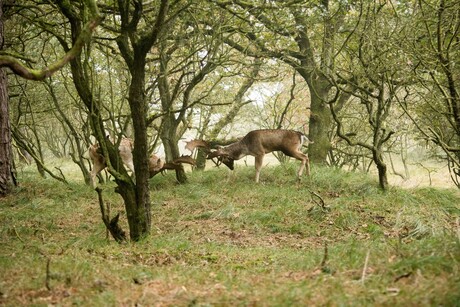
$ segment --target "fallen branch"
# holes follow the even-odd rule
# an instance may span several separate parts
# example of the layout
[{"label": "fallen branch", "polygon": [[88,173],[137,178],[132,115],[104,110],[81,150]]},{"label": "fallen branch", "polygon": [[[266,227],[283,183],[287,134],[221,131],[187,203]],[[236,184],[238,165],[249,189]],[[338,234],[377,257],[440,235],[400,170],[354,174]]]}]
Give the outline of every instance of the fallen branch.
[{"label": "fallen branch", "polygon": [[13,230],[17,238],[23,243],[24,243],[24,241],[19,235],[17,231],[15,226],[13,226]]}]

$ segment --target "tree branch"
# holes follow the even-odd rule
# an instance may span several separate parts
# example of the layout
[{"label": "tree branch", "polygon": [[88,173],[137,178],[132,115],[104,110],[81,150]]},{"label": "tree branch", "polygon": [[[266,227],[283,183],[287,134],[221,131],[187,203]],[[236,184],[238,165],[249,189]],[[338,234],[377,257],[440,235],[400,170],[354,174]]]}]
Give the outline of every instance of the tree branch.
[{"label": "tree branch", "polygon": [[[31,69],[22,64],[19,60],[14,57],[6,55],[0,55],[0,67],[8,67],[16,74],[26,79],[30,80],[41,81],[50,76],[64,66],[78,55],[86,43],[91,40],[92,34],[101,21],[101,17],[97,13],[97,7],[95,13],[92,19],[85,26],[83,30],[71,49],[57,62],[41,70]],[[88,3],[90,3],[94,0],[89,0]]]}]

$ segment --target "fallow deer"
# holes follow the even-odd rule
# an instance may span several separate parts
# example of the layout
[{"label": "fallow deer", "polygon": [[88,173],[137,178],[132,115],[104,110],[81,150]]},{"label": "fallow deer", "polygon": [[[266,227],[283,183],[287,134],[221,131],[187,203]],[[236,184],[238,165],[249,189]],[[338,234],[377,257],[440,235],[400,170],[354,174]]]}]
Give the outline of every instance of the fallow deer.
[{"label": "fallow deer", "polygon": [[[93,165],[93,167],[90,174],[90,178],[92,186],[96,187],[95,178],[106,166],[106,162],[105,158],[102,154],[99,144],[90,145],[88,152]],[[123,138],[120,142],[119,146],[119,150],[120,156],[124,164],[134,173],[134,167],[132,153],[132,148],[133,144],[132,140],[127,138]]]},{"label": "fallow deer", "polygon": [[[223,163],[232,170],[234,169],[234,161],[249,155],[255,156],[255,168],[256,170],[255,181],[259,183],[260,172],[265,154],[275,151],[280,151],[289,156],[301,161],[301,165],[298,174],[299,180],[303,172],[306,167],[306,174],[310,176],[310,168],[308,155],[301,152],[301,147],[305,144],[312,143],[305,135],[298,131],[277,129],[266,129],[262,130],[255,130],[250,132],[239,141],[224,147],[220,147],[208,154],[207,158],[211,159],[216,157]],[[187,143],[188,149],[192,150],[196,147],[203,147],[210,151],[210,148],[205,141],[195,141],[195,143]]]},{"label": "fallow deer", "polygon": [[[182,156],[169,163],[165,163],[165,161],[153,153],[149,158],[149,176],[150,178],[163,171],[169,169],[178,169],[184,163],[195,165],[195,160],[189,156]],[[88,152],[93,165],[93,168],[90,174],[91,186],[96,187],[95,178],[106,166],[106,162],[105,158],[102,154],[98,143],[90,146]],[[134,168],[132,150],[133,144],[131,139],[123,138],[120,143],[119,148],[120,156],[123,162],[133,174],[134,172]]]}]

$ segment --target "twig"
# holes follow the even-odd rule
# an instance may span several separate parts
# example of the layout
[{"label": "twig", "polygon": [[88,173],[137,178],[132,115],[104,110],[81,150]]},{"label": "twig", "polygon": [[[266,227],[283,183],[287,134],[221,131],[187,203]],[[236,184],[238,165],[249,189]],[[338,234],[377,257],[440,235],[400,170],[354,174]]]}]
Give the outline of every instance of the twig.
[{"label": "twig", "polygon": [[317,193],[313,191],[309,190],[308,190],[312,195],[317,197],[319,200],[319,202],[312,198],[313,202],[317,205],[320,206],[323,211],[328,211],[329,209],[329,208],[325,203],[322,197]]},{"label": "twig", "polygon": [[46,277],[45,284],[48,291],[51,291],[50,281],[51,279],[50,268],[50,264],[51,258],[49,257],[47,257],[46,270]]},{"label": "twig", "polygon": [[[107,211],[107,215],[105,216],[110,217],[110,210],[111,208],[110,203],[107,203],[106,207]],[[106,226],[106,240],[109,241],[110,239],[110,232],[108,228]]]},{"label": "twig", "polygon": [[16,226],[13,226],[13,230],[17,238],[23,243],[24,243],[24,241],[19,235],[15,227]]},{"label": "twig", "polygon": [[57,169],[59,172],[61,176],[61,179],[62,177],[64,183],[67,183],[65,176],[63,173],[64,172],[60,169],[62,168],[56,167],[54,168]]},{"label": "twig", "polygon": [[323,271],[323,273],[326,269],[326,265],[328,258],[328,248],[327,241],[325,241],[324,246],[324,253],[323,258],[321,264],[321,271]]},{"label": "twig", "polygon": [[366,278],[366,273],[368,265],[369,258],[370,254],[370,250],[368,249],[366,256],[364,265],[361,278],[361,283],[364,284],[365,276]]}]

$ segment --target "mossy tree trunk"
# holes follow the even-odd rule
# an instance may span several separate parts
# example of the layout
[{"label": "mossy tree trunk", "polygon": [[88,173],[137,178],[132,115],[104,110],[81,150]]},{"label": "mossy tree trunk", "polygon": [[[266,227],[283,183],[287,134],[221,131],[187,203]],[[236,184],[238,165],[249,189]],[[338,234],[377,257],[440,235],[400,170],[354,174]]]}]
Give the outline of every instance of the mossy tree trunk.
[{"label": "mossy tree trunk", "polygon": [[309,139],[314,140],[313,144],[309,145],[309,156],[311,161],[315,163],[325,163],[328,152],[331,148],[328,132],[330,131],[332,119],[329,107],[326,102],[328,97],[330,85],[325,78],[320,75],[318,76],[311,76],[310,74],[306,74],[301,70],[304,74],[301,74],[307,82],[310,90],[311,99],[309,127]]},{"label": "mossy tree trunk", "polygon": [[135,182],[122,180],[125,178],[117,178],[118,191],[124,199],[130,230],[130,238],[135,241],[150,234],[151,224],[151,210],[149,186],[148,147],[147,127],[148,105],[145,93],[145,75],[147,54],[156,43],[165,25],[166,18],[169,8],[168,0],[162,0],[158,3],[155,22],[147,28],[139,28],[142,24],[143,4],[139,2],[133,2],[126,0],[118,0],[118,8],[121,19],[121,32],[117,39],[117,44],[122,56],[128,67],[131,77],[128,100],[133,121],[134,142],[133,157],[135,172]]},{"label": "mossy tree trunk", "polygon": [[[171,162],[180,156],[180,151],[178,146],[177,129],[177,122],[174,114],[170,113],[171,114],[167,114],[163,117],[162,128],[160,132],[160,137],[162,141],[164,148],[167,162]],[[176,178],[179,183],[187,183],[187,177],[184,169],[179,167],[176,171]]]}]

